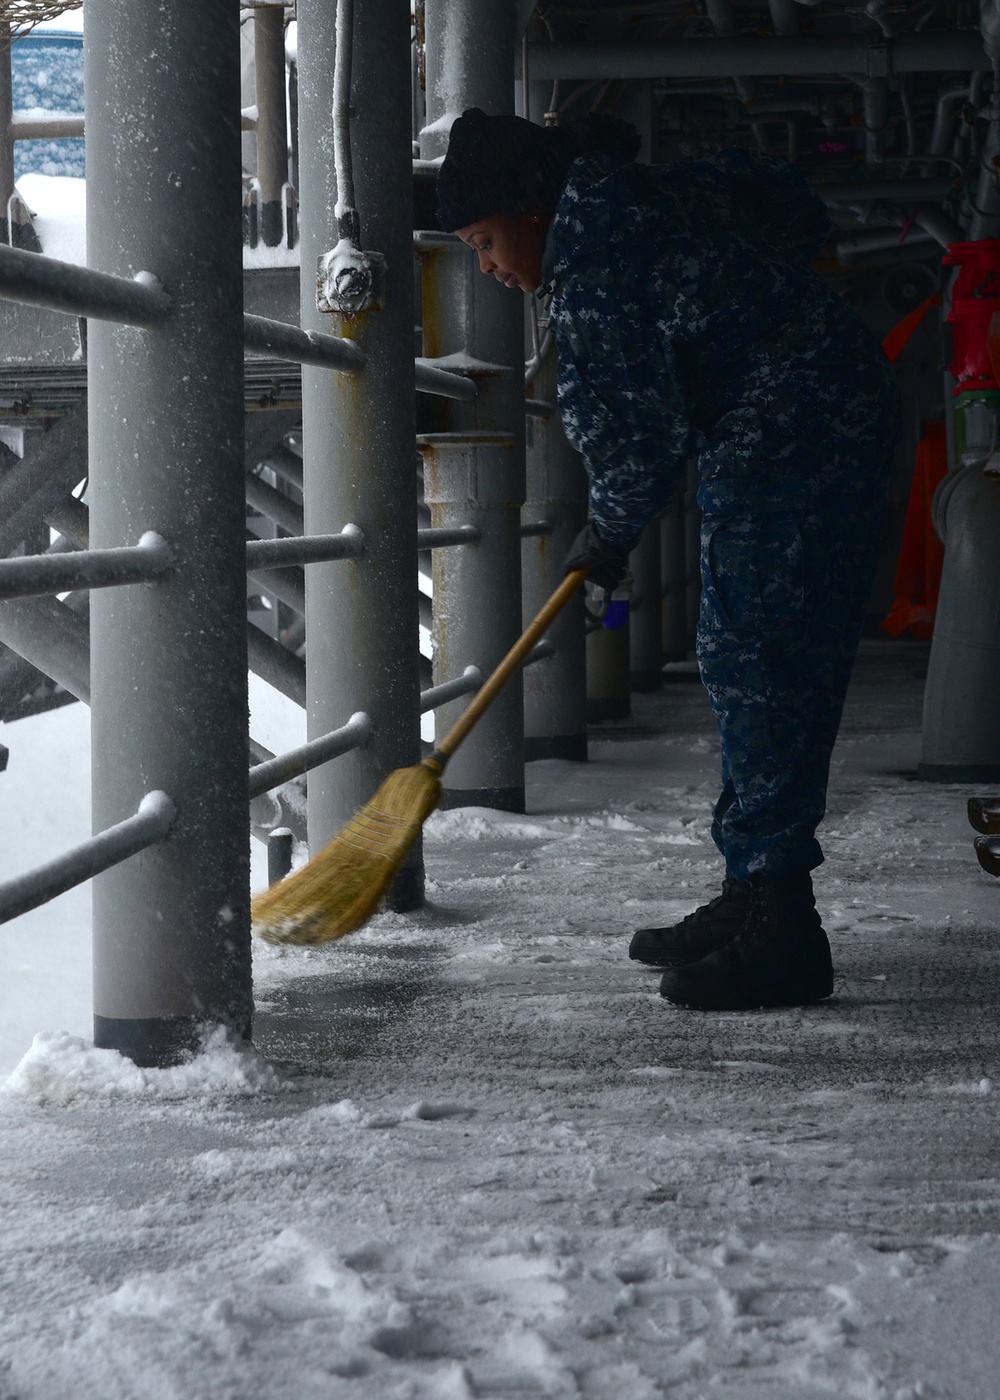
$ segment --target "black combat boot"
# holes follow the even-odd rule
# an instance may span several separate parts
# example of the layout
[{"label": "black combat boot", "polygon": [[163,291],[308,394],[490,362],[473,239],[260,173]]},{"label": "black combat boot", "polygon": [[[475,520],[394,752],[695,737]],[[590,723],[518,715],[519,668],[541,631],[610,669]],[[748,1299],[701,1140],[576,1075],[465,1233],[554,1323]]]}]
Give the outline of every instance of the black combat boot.
[{"label": "black combat boot", "polygon": [[700,960],[729,942],[741,930],[749,906],[750,884],[726,874],[721,895],[687,915],[678,923],[668,927],[639,929],[633,937],[629,949],[629,958],[650,966],[666,968],[683,966]]},{"label": "black combat boot", "polygon": [[723,947],[698,962],[666,972],[661,983],[661,994],[674,1004],[702,1010],[745,1010],[768,1006],[794,1006],[814,1003],[832,994],[833,976],[830,946],[816,910],[809,872],[797,871],[781,879],[751,878],[749,907],[741,931]]}]

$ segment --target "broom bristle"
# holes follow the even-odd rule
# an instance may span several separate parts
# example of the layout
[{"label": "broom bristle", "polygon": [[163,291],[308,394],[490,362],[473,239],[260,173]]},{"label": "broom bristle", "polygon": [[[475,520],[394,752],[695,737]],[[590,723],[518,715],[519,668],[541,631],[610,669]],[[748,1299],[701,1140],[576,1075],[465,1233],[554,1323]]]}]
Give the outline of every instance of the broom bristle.
[{"label": "broom bristle", "polygon": [[268,942],[288,944],[317,944],[337,939],[359,928],[372,916],[429,814],[439,804],[441,789],[439,774],[423,764],[394,771],[384,781],[373,798],[327,846],[303,867],[255,898],[252,904],[253,933]]}]

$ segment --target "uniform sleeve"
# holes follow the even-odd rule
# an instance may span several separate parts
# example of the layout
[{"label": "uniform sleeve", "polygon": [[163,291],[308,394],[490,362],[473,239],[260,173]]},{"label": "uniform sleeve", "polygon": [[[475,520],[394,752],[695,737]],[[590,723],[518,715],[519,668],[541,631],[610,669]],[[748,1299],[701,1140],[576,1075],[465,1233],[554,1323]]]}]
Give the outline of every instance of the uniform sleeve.
[{"label": "uniform sleeve", "polygon": [[737,205],[750,210],[759,227],[807,260],[814,258],[833,230],[826,207],[816,189],[795,165],[781,158],[743,149],[732,148],[721,153],[717,161],[726,171],[734,185]]},{"label": "uniform sleeve", "polygon": [[[634,547],[644,526],[667,506],[691,454],[693,436],[678,383],[673,349],[655,320],[654,307],[663,302],[646,277],[609,278],[606,268],[598,268],[575,275],[561,292],[554,320],[560,359],[558,397],[566,437],[582,455],[590,480],[590,514],[603,541],[624,552]],[[633,288],[642,290],[644,300],[638,301]]]}]

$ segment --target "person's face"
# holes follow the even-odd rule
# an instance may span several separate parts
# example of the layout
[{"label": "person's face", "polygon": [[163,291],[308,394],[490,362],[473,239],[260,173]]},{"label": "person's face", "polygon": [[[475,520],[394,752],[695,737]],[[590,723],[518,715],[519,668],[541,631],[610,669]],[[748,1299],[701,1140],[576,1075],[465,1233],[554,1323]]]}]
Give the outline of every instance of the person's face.
[{"label": "person's face", "polygon": [[492,275],[506,286],[530,293],[537,289],[542,279],[542,260],[548,221],[540,216],[497,214],[457,230],[457,235],[478,255],[481,272]]}]

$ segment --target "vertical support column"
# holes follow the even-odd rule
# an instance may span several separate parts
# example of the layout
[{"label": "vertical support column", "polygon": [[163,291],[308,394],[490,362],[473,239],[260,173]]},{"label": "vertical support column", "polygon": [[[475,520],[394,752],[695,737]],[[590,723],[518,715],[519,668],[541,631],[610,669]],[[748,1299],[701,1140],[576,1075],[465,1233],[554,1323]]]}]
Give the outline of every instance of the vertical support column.
[{"label": "vertical support column", "polygon": [[[419,440],[424,458],[424,494],[435,528],[472,524],[482,533],[478,544],[437,549],[433,555],[433,638],[435,683],[460,675],[466,666],[474,663],[487,675],[521,630],[519,591],[496,585],[520,554],[518,474],[511,470],[513,441],[507,433],[430,434]],[[466,741],[449,763],[446,801],[448,806],[487,806],[515,812],[524,812],[523,747],[517,746],[518,767],[511,764],[510,726],[523,723],[518,687],[510,685],[496,700],[476,727],[477,744]],[[467,700],[458,700],[436,710],[436,735],[441,738],[465,707]],[[489,598],[486,615],[476,610]]]},{"label": "vertical support column", "polygon": [[258,111],[256,131],[257,151],[257,172],[260,189],[260,233],[263,244],[273,247],[280,245],[284,234],[284,187],[288,179],[288,151],[285,92],[284,5],[258,5],[253,11],[256,103]]},{"label": "vertical support column", "polygon": [[630,618],[630,689],[641,692],[652,692],[662,688],[662,593],[659,520],[653,520],[645,529],[638,545],[630,557],[630,567],[634,580],[634,595]]},{"label": "vertical support column", "polygon": [[15,189],[12,94],[11,51],[11,29],[9,23],[0,21],[0,241],[10,244],[9,203]]},{"label": "vertical support column", "polygon": [[95,591],[91,600],[93,804],[95,831],[132,814],[145,791],[162,787],[178,806],[177,825],[165,841],[97,878],[94,885],[95,1042],[122,1050],[140,1064],[168,1064],[198,1044],[202,1025],[222,1021],[247,1037],[252,1014],[249,920],[247,677],[245,599],[239,18],[236,6],[205,7],[201,0],[89,0],[86,29],[88,264],[126,278],[144,270],[158,277],[174,301],[170,320],[150,331],[91,320],[89,342],[89,420],[91,540],[95,549],[134,543],[143,530],[156,530],[171,544],[176,567],[153,584]]},{"label": "vertical support column", "polygon": [[[433,357],[461,353],[481,363],[476,377],[480,396],[471,403],[448,403],[446,427],[454,433],[502,434],[496,442],[496,467],[504,479],[503,494],[515,516],[524,496],[523,296],[480,274],[473,255],[456,239],[442,240],[423,260],[422,292],[425,354]],[[445,154],[449,121],[471,105],[495,115],[514,112],[514,7],[510,0],[425,0],[426,126],[421,135],[421,154],[426,160]],[[495,666],[518,635],[521,615],[520,542],[516,531],[510,533],[504,512],[489,511],[487,528],[502,524],[501,533],[483,552],[493,560],[489,576],[478,570],[463,578],[449,566],[434,574],[445,594],[435,594],[435,615],[467,615],[478,664],[486,671]],[[514,679],[450,763],[445,776],[445,805],[488,804],[502,799],[505,806],[523,811],[524,710],[522,682]],[[448,715],[436,712],[437,736],[442,736]],[[446,679],[435,657],[435,681]],[[450,596],[448,589],[460,586],[466,591],[459,597]]]},{"label": "vertical support column", "polygon": [[587,716],[589,723],[600,724],[629,718],[631,714],[629,621],[612,629],[602,626],[589,632],[586,638]]},{"label": "vertical support column", "polygon": [[[362,559],[310,566],[306,571],[308,733],[311,739],[342,725],[351,714],[364,709],[373,719],[374,737],[367,746],[309,773],[309,840],[315,852],[370,798],[389,771],[419,762],[419,685],[413,333],[412,186],[409,12],[395,0],[355,0],[351,129],[356,193],[364,246],[386,256],[387,275],[384,305],[353,316],[323,314],[315,306],[315,275],[318,259],[338,242],[332,115],[336,6],[328,0],[298,0],[298,58],[301,190],[302,327],[356,340],[367,354],[365,370],[355,377],[303,366],[303,455],[306,533],[333,533],[352,521],[364,531],[368,546]],[[392,901],[397,910],[419,906],[423,897],[423,866],[418,846],[396,879]]]},{"label": "vertical support column", "polygon": [[[587,479],[581,460],[565,438],[557,412],[551,418],[527,420],[527,499],[521,516],[525,525],[547,520],[552,527],[551,534],[523,539],[522,545],[523,624],[527,625],[562,580],[564,558],[587,516]],[[525,757],[529,760],[546,758],[587,759],[586,672],[583,593],[554,623],[549,635],[556,648],[553,656],[528,668],[524,674]],[[557,363],[554,349],[546,358],[531,385],[534,396],[555,404]]]}]

